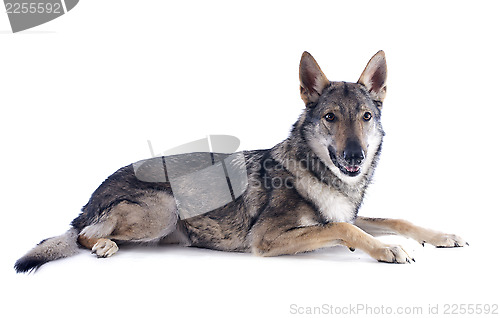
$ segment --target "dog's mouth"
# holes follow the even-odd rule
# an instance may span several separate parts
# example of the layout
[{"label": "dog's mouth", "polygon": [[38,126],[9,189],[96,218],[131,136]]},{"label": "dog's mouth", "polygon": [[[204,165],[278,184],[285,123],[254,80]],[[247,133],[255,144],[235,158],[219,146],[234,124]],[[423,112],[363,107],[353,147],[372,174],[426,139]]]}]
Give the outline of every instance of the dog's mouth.
[{"label": "dog's mouth", "polygon": [[351,177],[355,177],[361,173],[361,165],[359,164],[355,164],[351,165],[344,161],[341,162],[338,160],[334,150],[332,146],[328,147],[329,155],[334,165],[344,174]]}]

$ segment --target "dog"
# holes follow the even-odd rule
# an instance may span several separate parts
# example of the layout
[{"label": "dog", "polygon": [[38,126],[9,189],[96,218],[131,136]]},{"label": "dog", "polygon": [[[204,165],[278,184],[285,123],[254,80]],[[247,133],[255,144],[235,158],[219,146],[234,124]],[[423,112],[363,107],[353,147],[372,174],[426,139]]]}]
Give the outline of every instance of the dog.
[{"label": "dog", "polygon": [[356,83],[329,81],[314,58],[307,51],[302,54],[299,69],[300,95],[306,106],[294,125],[287,139],[270,149],[238,152],[233,154],[198,152],[152,158],[121,168],[109,177],[97,188],[65,234],[44,240],[15,263],[16,272],[31,272],[47,262],[76,254],[83,248],[89,249],[99,257],[109,257],[116,253],[122,243],[167,243],[225,251],[250,252],[259,256],[273,256],[301,253],[342,244],[352,250],[360,249],[378,261],[392,263],[409,263],[414,260],[401,246],[385,244],[374,237],[380,235],[400,235],[439,247],[461,247],[467,244],[461,237],[420,227],[402,219],[369,218],[356,215],[370,183],[380,155],[384,133],[380,120],[386,91],[387,65],[384,51],[379,51],[370,60]]}]

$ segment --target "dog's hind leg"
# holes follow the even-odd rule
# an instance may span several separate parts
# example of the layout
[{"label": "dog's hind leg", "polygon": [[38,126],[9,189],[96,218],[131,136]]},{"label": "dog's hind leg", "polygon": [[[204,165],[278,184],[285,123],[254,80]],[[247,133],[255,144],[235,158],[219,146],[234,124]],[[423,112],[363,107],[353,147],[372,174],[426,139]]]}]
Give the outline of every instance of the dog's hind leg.
[{"label": "dog's hind leg", "polygon": [[144,243],[157,242],[175,230],[178,219],[178,214],[174,198],[168,194],[158,193],[150,193],[152,194],[142,196],[138,202],[134,202],[124,201],[116,205],[104,214],[94,223],[82,229],[78,237],[78,241],[82,246],[92,250],[99,257],[108,257],[114,254],[118,251],[118,246],[115,241],[121,242]]},{"label": "dog's hind leg", "polygon": [[399,235],[414,239],[422,244],[427,243],[431,244],[437,247],[461,247],[469,244],[459,236],[452,234],[448,234],[414,225],[408,221],[399,219],[374,218],[360,217],[359,215],[356,219],[354,224],[366,232],[374,236],[387,235]]},{"label": "dog's hind leg", "polygon": [[79,233],[77,241],[80,245],[91,250],[95,254],[99,257],[110,257],[118,251],[118,247],[115,242],[108,238],[115,231],[117,224],[117,220],[114,216],[115,209],[120,209],[118,206],[110,210],[110,216],[100,220],[96,223],[86,227]]},{"label": "dog's hind leg", "polygon": [[78,243],[83,246],[91,250],[95,254],[99,257],[107,257],[111,256],[117,252],[119,248],[115,242],[107,238],[92,238],[94,237],[89,238],[82,234],[80,234],[78,238]]}]

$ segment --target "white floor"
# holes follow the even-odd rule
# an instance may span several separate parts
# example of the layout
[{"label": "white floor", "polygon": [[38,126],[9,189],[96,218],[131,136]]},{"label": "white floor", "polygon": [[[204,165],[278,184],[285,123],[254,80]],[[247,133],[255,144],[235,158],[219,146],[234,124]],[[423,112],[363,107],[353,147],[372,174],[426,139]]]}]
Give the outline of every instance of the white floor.
[{"label": "white floor", "polygon": [[[341,246],[305,254],[270,258],[261,258],[246,254],[220,252],[202,249],[171,246],[156,247],[126,246],[110,259],[98,259],[86,251],[74,257],[45,264],[36,274],[26,275],[15,274],[11,267],[20,251],[8,244],[6,258],[2,263],[2,284],[7,287],[2,307],[5,312],[16,312],[21,316],[35,315],[40,312],[50,313],[52,317],[85,317],[91,315],[133,317],[137,315],[157,315],[191,317],[206,315],[221,317],[251,317],[255,316],[278,317],[296,316],[310,311],[326,316],[340,312],[352,315],[393,314],[401,310],[410,317],[424,317],[438,309],[441,316],[455,304],[491,305],[498,304],[498,291],[497,256],[488,247],[488,238],[480,231],[471,230],[464,234],[471,243],[469,247],[452,249],[439,249],[400,238],[385,238],[387,242],[400,243],[416,259],[415,263],[404,265],[378,263],[360,251],[352,252]],[[17,239],[24,242],[28,239]]]}]

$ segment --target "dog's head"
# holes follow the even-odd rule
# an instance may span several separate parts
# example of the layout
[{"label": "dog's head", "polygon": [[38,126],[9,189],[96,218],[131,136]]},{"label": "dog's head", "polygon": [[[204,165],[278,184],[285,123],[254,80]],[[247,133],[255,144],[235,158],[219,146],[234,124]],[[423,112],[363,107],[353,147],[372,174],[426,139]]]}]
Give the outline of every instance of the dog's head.
[{"label": "dog's head", "polygon": [[303,135],[312,149],[325,164],[337,175],[343,179],[351,181],[364,174],[373,163],[375,156],[379,150],[384,133],[380,121],[382,105],[386,92],[386,75],[387,71],[384,51],[380,51],[371,58],[359,79],[357,83],[335,82],[330,82],[323,73],[314,58],[307,52],[303,53],[300,64],[300,90],[301,96],[306,105],[306,109],[298,124],[302,127]]}]

